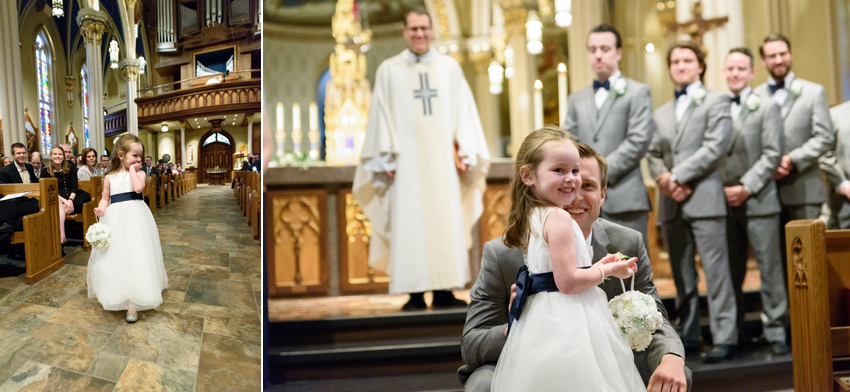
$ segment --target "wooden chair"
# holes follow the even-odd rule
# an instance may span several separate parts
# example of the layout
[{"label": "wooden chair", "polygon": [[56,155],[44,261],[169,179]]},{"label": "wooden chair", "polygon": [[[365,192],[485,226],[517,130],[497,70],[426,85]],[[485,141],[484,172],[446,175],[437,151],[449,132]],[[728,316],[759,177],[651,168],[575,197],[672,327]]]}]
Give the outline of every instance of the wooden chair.
[{"label": "wooden chair", "polygon": [[793,344],[793,363],[794,391],[833,391],[836,383],[834,369],[848,369],[850,365],[850,299],[850,230],[826,230],[822,220],[795,220],[786,225],[786,241],[788,274],[789,304],[791,319],[791,340]]},{"label": "wooden chair", "polygon": [[0,184],[0,193],[7,194],[31,192],[28,196],[39,200],[39,212],[23,216],[23,231],[15,232],[10,239],[12,244],[25,244],[25,260],[26,268],[25,283],[30,285],[36,282],[65,265],[60,242],[58,180],[54,178],[41,178],[38,184]]}]

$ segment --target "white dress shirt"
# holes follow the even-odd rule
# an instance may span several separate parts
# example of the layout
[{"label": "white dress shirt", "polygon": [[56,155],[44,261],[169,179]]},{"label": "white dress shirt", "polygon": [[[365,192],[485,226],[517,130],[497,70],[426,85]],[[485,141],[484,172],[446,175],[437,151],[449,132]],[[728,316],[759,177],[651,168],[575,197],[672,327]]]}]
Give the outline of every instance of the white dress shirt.
[{"label": "white dress shirt", "polygon": [[698,89],[702,88],[702,84],[698,79],[697,81],[689,85],[685,88],[686,94],[680,96],[677,100],[675,110],[676,108],[676,116],[677,122],[681,120],[691,103],[694,92]]},{"label": "white dress shirt", "polygon": [[29,184],[30,180],[28,175],[28,171],[26,169],[26,165],[18,165],[17,161],[14,162],[14,163],[19,174],[21,178],[23,184]]},{"label": "white dress shirt", "polygon": [[598,88],[595,93],[595,102],[598,111],[600,109],[610,94],[610,89],[614,88],[614,85],[618,78],[622,77],[622,73],[618,70],[617,72],[608,79],[609,83],[609,89]]},{"label": "white dress shirt", "polygon": [[733,121],[737,119],[738,115],[741,113],[742,109],[745,104],[746,100],[751,92],[752,88],[748,86],[740,92],[739,97],[740,95],[740,105],[733,102],[731,104],[731,113]]},{"label": "white dress shirt", "polygon": [[[774,100],[780,107],[784,105],[784,103],[788,96],[788,90],[795,76],[793,70],[787,74],[784,80],[784,88],[779,89],[774,93],[772,97]],[[777,81],[771,76],[768,80],[768,85],[776,85]]]}]

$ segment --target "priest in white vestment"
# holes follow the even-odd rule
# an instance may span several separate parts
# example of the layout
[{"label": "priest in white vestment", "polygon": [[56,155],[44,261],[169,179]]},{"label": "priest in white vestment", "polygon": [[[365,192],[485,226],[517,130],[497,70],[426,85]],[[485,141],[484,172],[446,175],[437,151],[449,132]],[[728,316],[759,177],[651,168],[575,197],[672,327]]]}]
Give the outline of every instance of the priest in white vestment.
[{"label": "priest in white vestment", "polygon": [[431,20],[424,7],[411,9],[405,17],[404,36],[410,48],[383,62],[378,68],[360,164],[355,175],[353,193],[372,224],[369,257],[371,267],[390,275],[389,293],[411,293],[411,299],[402,309],[409,310],[426,308],[423,298],[424,291],[434,291],[433,306],[466,306],[465,302],[454,297],[450,290],[463,288],[470,280],[469,251],[472,245],[472,228],[483,212],[482,200],[490,158],[474,99],[459,64],[453,59],[430,48]]}]

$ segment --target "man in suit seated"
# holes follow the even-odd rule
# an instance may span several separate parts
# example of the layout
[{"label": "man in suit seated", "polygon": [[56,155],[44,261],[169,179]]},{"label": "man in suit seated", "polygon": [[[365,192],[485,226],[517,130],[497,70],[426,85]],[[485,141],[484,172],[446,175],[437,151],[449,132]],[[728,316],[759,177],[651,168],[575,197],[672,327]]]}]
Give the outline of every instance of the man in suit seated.
[{"label": "man in suit seated", "polygon": [[43,167],[42,162],[42,157],[40,152],[36,151],[31,154],[30,162],[32,163],[33,168],[35,175],[37,179],[41,179],[40,178],[41,171]]},{"label": "man in suit seated", "polygon": [[27,153],[26,146],[21,143],[14,143],[11,147],[13,154],[13,164],[4,166],[0,171],[0,183],[11,184],[16,183],[21,184],[34,183],[38,182],[38,178],[36,176],[32,165],[27,162]]},{"label": "man in suit seated", "polygon": [[75,160],[73,154],[72,147],[68,144],[62,144],[61,147],[63,150],[65,157],[65,159],[71,167],[75,167],[79,166],[75,163]]},{"label": "man in suit seated", "polygon": [[[668,320],[666,310],[661,302],[652,279],[652,270],[642,236],[639,232],[599,218],[601,207],[604,203],[607,190],[607,164],[604,157],[585,144],[577,143],[581,159],[580,171],[582,180],[581,190],[572,204],[567,206],[567,210],[580,227],[592,250],[592,262],[597,262],[607,254],[619,252],[638,257],[638,271],[635,275],[635,289],[653,297],[664,320],[663,324],[653,335],[652,341],[645,351],[635,353],[635,363],[645,383],[656,390],[683,392],[691,388],[691,371],[685,367],[683,345],[676,331]],[[521,249],[505,247],[501,237],[485,243],[482,253],[481,271],[470,293],[470,302],[461,342],[462,354],[465,364],[457,371],[466,391],[490,391],[494,370],[506,340],[505,332],[508,323],[509,307],[516,288],[512,288],[517,272],[523,264],[523,255]],[[609,300],[623,292],[618,280],[612,279],[603,282],[600,286],[606,293]]]}]

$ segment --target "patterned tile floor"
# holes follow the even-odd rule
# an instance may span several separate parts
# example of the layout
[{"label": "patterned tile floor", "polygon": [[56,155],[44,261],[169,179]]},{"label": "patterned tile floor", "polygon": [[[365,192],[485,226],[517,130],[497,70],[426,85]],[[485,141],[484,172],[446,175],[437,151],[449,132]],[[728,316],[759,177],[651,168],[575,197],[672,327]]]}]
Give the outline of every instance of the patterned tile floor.
[{"label": "patterned tile floor", "polygon": [[164,304],[155,309],[141,312],[137,324],[124,323],[124,312],[105,312],[96,300],[87,298],[87,262],[90,254],[79,247],[65,247],[66,263],[64,267],[31,286],[24,284],[23,276],[0,279],[0,392],[15,391],[260,391],[260,325],[261,271],[259,243],[254,240],[229,186],[201,186],[154,214],[159,230],[170,287],[163,293]]}]

